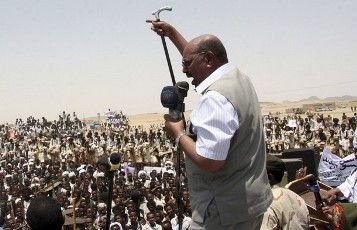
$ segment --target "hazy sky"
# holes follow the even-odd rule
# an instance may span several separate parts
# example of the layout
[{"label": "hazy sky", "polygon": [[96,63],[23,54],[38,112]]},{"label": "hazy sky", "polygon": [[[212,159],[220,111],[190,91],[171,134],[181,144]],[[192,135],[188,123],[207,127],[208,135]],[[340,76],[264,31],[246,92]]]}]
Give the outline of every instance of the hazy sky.
[{"label": "hazy sky", "polygon": [[[7,122],[13,123],[16,118],[26,118],[31,115],[40,118],[44,116],[50,120],[57,119],[63,110],[70,113],[76,112],[79,118],[95,116],[108,110],[121,110],[126,114],[165,112],[160,103],[160,94],[163,87],[172,84],[160,37],[153,33],[145,20],[153,18],[152,12],[166,5],[172,6],[173,11],[160,13],[161,19],[170,22],[189,40],[204,33],[214,34],[221,38],[227,49],[229,60],[243,72],[250,76],[260,100],[278,102],[286,100],[299,100],[313,95],[321,98],[346,95],[357,96],[357,0],[216,0],[180,0],[174,1],[140,0],[0,0],[0,123]],[[187,79],[181,70],[181,57],[170,41],[166,39],[177,82]],[[191,87],[186,102],[187,110],[192,109],[199,98]]]}]

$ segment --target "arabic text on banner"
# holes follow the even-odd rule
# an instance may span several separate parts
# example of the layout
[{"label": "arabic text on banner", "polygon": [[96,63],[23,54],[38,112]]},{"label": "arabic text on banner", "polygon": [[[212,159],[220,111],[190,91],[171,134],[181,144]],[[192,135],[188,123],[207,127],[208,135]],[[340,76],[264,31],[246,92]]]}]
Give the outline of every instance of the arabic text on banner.
[{"label": "arabic text on banner", "polygon": [[354,154],[351,154],[343,158],[338,157],[337,155],[333,154],[329,148],[325,147],[318,166],[319,180],[324,183],[330,186],[335,187],[339,185],[344,182],[347,177],[349,176],[351,171],[357,167],[357,161]]}]

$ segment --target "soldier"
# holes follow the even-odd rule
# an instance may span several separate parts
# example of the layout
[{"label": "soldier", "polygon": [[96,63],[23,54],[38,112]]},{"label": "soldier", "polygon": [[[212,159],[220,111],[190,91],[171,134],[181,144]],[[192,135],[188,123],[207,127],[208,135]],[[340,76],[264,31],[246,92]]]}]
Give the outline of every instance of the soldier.
[{"label": "soldier", "polygon": [[270,184],[272,188],[273,196],[274,198],[272,203],[267,210],[264,215],[263,221],[260,229],[287,229],[291,230],[302,229],[308,229],[309,225],[309,213],[305,201],[298,195],[292,191],[288,189],[278,186],[281,182],[283,176],[286,169],[285,164],[282,160],[272,155],[268,154],[267,159],[267,172]]}]

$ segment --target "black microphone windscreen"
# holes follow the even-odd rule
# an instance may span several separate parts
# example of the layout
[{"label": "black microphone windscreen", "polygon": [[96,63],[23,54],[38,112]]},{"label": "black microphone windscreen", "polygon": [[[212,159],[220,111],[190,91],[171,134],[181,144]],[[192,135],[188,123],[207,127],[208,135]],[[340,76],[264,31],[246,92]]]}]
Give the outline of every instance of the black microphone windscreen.
[{"label": "black microphone windscreen", "polygon": [[179,96],[175,87],[173,86],[167,86],[165,87],[164,87],[161,93],[161,102],[163,106],[163,107],[168,108],[174,109],[176,108],[179,101]]},{"label": "black microphone windscreen", "polygon": [[120,154],[116,153],[112,153],[110,156],[110,160],[111,164],[119,164],[121,160],[121,158]]},{"label": "black microphone windscreen", "polygon": [[308,179],[308,184],[311,185],[316,185],[317,183],[317,181],[314,175],[312,175],[312,177]]}]

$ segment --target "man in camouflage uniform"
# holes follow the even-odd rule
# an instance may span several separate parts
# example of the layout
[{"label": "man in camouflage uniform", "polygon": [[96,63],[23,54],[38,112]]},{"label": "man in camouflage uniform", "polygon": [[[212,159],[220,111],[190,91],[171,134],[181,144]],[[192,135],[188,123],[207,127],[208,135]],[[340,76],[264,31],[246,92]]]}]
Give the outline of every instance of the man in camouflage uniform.
[{"label": "man in camouflage uniform", "polygon": [[266,212],[265,212],[261,228],[265,230],[270,229],[287,229],[291,230],[304,229],[309,229],[309,213],[306,204],[302,198],[297,194],[290,190],[279,186],[283,176],[286,169],[285,164],[282,160],[272,155],[268,154],[267,159],[267,171],[270,184],[272,188],[273,196],[273,201]]}]

